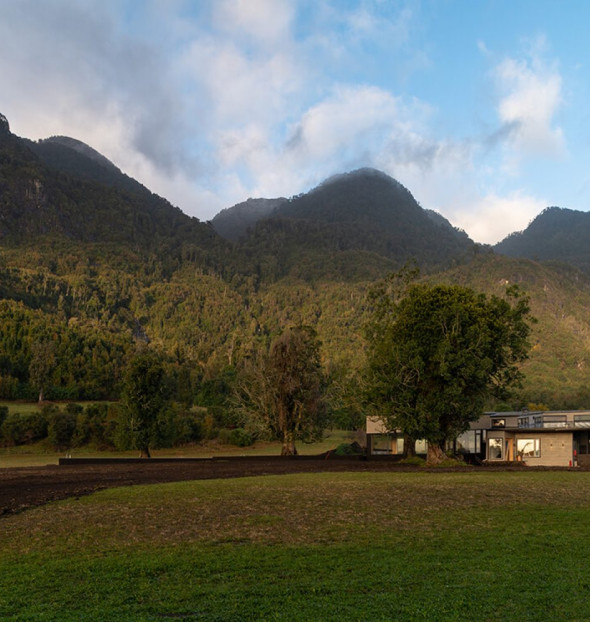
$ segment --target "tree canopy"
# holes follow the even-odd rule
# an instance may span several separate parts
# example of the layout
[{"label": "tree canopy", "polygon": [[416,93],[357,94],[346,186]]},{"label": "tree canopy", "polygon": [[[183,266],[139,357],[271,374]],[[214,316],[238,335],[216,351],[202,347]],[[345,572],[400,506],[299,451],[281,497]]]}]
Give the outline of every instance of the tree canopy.
[{"label": "tree canopy", "polygon": [[131,361],[126,371],[123,389],[122,400],[128,419],[129,429],[137,447],[141,452],[142,456],[150,457],[150,444],[153,442],[159,417],[169,403],[169,395],[164,368],[155,354],[148,350],[135,356]]},{"label": "tree canopy", "polygon": [[315,330],[307,326],[298,326],[286,330],[272,341],[269,351],[256,362],[251,361],[247,365],[239,390],[244,409],[257,418],[273,437],[278,438],[282,443],[281,455],[297,455],[296,440],[311,439],[322,431],[325,409],[322,399],[323,381],[319,350],[320,344]]},{"label": "tree canopy", "polygon": [[505,298],[483,295],[463,286],[416,284],[406,286],[405,295],[399,297],[399,290],[382,285],[373,290],[369,298],[373,306],[373,314],[366,331],[368,343],[367,397],[375,413],[384,419],[391,429],[400,429],[412,439],[425,438],[428,442],[428,458],[431,463],[443,459],[446,442],[468,429],[469,423],[481,417],[487,400],[493,397],[505,399],[510,388],[519,383],[522,376],[518,364],[527,357],[530,326],[528,299],[515,288],[509,289]]}]

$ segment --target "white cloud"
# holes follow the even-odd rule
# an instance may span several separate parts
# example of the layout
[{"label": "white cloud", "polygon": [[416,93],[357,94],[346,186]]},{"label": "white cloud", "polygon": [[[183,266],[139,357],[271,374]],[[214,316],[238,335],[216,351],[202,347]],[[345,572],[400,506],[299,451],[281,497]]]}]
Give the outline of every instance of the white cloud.
[{"label": "white cloud", "polygon": [[546,205],[544,201],[519,191],[503,196],[492,193],[475,200],[472,204],[458,206],[447,211],[447,216],[451,219],[453,224],[463,229],[477,242],[493,244],[505,238],[508,234],[525,229],[532,219],[540,213]]},{"label": "white cloud", "polygon": [[[519,165],[532,155],[558,156],[565,151],[565,137],[557,120],[562,104],[562,80],[556,64],[543,60],[543,50],[535,47],[526,58],[507,58],[496,66],[494,76],[501,93],[496,106],[500,127],[487,137],[458,139],[441,135],[435,116],[442,114],[424,101],[399,94],[391,84],[428,63],[428,47],[421,36],[420,2],[363,0],[345,5],[335,1],[303,4],[288,0],[218,0],[203,2],[150,0],[137,14],[141,18],[130,32],[121,28],[123,4],[115,0],[98,3],[88,0],[3,0],[0,24],[0,78],[3,84],[2,107],[16,133],[34,138],[63,133],[84,140],[154,191],[202,219],[212,218],[218,210],[251,196],[287,196],[307,190],[330,175],[366,165],[382,169],[408,187],[425,207],[437,209],[479,241],[495,241],[515,228],[521,228],[544,206],[528,192],[518,192],[499,179],[503,170],[512,173],[511,183],[520,188]],[[481,41],[477,45],[487,60],[494,55]],[[487,155],[499,147],[501,159]]]},{"label": "white cloud", "polygon": [[499,64],[495,72],[502,94],[498,109],[499,117],[502,123],[511,128],[508,145],[514,152],[510,157],[517,158],[524,156],[547,156],[556,157],[565,154],[565,142],[562,129],[555,123],[555,118],[563,102],[562,93],[562,78],[555,64],[547,64],[536,54],[527,60],[508,58]]},{"label": "white cloud", "polygon": [[286,38],[290,38],[290,30],[295,11],[295,4],[287,0],[215,0],[214,7],[214,22],[218,28],[239,37],[248,37],[258,44],[265,46],[274,46],[278,43],[284,43]]}]

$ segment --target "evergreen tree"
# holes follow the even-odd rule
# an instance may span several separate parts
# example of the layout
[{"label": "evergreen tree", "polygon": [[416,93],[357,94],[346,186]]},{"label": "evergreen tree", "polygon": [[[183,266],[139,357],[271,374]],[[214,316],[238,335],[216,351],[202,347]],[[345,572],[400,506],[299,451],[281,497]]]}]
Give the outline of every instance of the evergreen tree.
[{"label": "evergreen tree", "polygon": [[529,345],[527,339],[530,333],[528,300],[513,289],[508,292],[508,300],[495,296],[487,297],[462,286],[412,284],[400,300],[397,293],[382,286],[374,290],[371,297],[374,309],[372,320],[367,327],[368,351],[367,396],[372,408],[387,422],[389,429],[400,429],[413,439],[424,438],[428,441],[428,462],[435,463],[442,461],[446,443],[467,429],[470,422],[478,419],[483,412],[486,400],[493,396],[505,400],[509,388],[520,382],[521,374],[517,365],[526,358]]},{"label": "evergreen tree", "polygon": [[122,397],[122,401],[125,411],[128,427],[136,446],[140,450],[143,457],[151,458],[150,447],[156,438],[158,418],[165,410],[169,404],[169,393],[164,368],[155,353],[146,350],[132,358],[125,374]]}]

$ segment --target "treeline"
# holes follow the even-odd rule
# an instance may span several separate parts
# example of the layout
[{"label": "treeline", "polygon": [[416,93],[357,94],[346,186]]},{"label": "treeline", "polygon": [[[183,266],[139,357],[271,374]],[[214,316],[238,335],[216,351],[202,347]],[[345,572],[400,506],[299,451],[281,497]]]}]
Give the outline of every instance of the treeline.
[{"label": "treeline", "polygon": [[[128,419],[119,403],[95,403],[85,406],[75,403],[69,403],[63,407],[47,403],[37,411],[27,412],[10,412],[7,406],[0,407],[0,446],[7,448],[37,443],[49,450],[64,451],[80,448],[88,448],[104,451],[124,451],[136,448]],[[167,448],[183,446],[216,439],[221,443],[242,446],[251,445],[255,439],[254,435],[242,428],[236,427],[234,421],[220,410],[203,408],[187,409],[175,402],[161,413],[150,440],[152,448]]]}]

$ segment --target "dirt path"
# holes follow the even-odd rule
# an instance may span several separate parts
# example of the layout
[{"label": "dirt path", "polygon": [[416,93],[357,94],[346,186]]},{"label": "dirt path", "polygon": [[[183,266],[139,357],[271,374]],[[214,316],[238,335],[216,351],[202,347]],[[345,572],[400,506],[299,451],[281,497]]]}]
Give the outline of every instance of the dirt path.
[{"label": "dirt path", "polygon": [[0,469],[0,515],[17,512],[56,500],[80,496],[111,487],[203,479],[228,478],[262,475],[309,472],[358,470],[362,471],[387,470],[391,468],[391,463],[371,462],[341,459],[336,460],[312,459],[299,460],[268,457],[270,458],[209,459],[187,462],[154,462],[107,464],[79,464],[55,466]]},{"label": "dirt path", "polygon": [[[152,461],[108,463],[72,464],[57,466],[0,469],[0,516],[18,512],[56,500],[85,495],[102,489],[123,486],[204,479],[230,478],[263,475],[314,472],[368,471],[372,472],[395,471],[416,471],[417,467],[403,465],[390,461],[346,459],[304,458],[287,459],[279,457],[259,457],[202,459],[189,461]],[[494,467],[470,467],[460,472],[491,472],[499,470]],[[514,470],[518,467],[505,466],[501,470]],[[456,470],[437,468],[436,472]],[[528,468],[519,466],[519,470]]]}]

